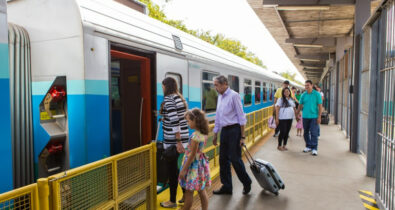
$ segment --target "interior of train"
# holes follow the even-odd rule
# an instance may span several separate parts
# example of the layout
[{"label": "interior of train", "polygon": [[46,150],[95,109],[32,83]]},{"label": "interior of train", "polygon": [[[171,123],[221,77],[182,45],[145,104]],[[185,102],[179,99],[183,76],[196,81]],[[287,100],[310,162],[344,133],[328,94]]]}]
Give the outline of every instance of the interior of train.
[{"label": "interior of train", "polygon": [[155,122],[153,113],[155,101],[155,88],[151,88],[155,86],[155,74],[153,62],[154,60],[154,54],[143,53],[120,47],[112,46],[111,51],[110,96],[110,110],[111,148],[111,154],[114,155],[143,145],[148,143],[152,140],[153,132],[153,122]]}]

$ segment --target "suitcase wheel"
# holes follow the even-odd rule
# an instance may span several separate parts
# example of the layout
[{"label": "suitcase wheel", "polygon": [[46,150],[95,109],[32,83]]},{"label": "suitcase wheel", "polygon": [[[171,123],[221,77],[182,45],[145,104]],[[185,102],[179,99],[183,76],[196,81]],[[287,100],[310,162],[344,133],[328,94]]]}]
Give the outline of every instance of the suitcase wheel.
[{"label": "suitcase wheel", "polygon": [[280,194],[277,192],[275,192],[274,195],[277,196]]},{"label": "suitcase wheel", "polygon": [[285,189],[285,185],[283,185],[282,187],[283,191]]}]

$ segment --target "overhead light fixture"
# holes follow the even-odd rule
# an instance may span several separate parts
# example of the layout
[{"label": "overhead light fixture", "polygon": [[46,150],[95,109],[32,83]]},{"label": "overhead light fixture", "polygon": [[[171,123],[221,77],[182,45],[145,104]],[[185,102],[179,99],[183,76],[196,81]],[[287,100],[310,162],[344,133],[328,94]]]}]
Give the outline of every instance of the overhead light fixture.
[{"label": "overhead light fixture", "polygon": [[321,60],[317,59],[305,59],[301,58],[300,60],[304,61],[317,62],[321,62]]},{"label": "overhead light fixture", "polygon": [[330,6],[328,5],[313,5],[309,6],[276,6],[277,10],[290,11],[307,11],[311,10],[316,11],[316,10],[320,11],[325,10],[329,10],[330,8]]},{"label": "overhead light fixture", "polygon": [[294,44],[294,47],[298,47],[309,48],[321,48],[325,47],[323,45],[313,44]]}]

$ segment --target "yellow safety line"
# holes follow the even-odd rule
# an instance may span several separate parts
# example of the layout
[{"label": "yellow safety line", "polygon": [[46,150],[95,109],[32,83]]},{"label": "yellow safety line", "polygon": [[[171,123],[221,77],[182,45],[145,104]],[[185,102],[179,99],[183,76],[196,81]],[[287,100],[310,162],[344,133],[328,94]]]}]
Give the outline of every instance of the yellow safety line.
[{"label": "yellow safety line", "polygon": [[360,198],[362,199],[370,202],[376,204],[376,200],[365,196],[360,194]]},{"label": "yellow safety line", "polygon": [[369,205],[365,203],[363,203],[364,207],[370,210],[381,210],[377,208]]},{"label": "yellow safety line", "polygon": [[369,191],[361,190],[359,191],[369,195],[373,196],[373,193]]}]

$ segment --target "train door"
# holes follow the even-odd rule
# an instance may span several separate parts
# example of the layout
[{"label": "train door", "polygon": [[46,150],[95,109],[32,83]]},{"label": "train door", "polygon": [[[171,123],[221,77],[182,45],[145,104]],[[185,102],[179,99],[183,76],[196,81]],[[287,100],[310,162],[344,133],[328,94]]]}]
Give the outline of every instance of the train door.
[{"label": "train door", "polygon": [[152,137],[151,132],[151,89],[150,66],[150,59],[146,57],[131,54],[115,50],[111,50],[111,125],[111,133],[112,155],[138,147],[150,142]]}]

